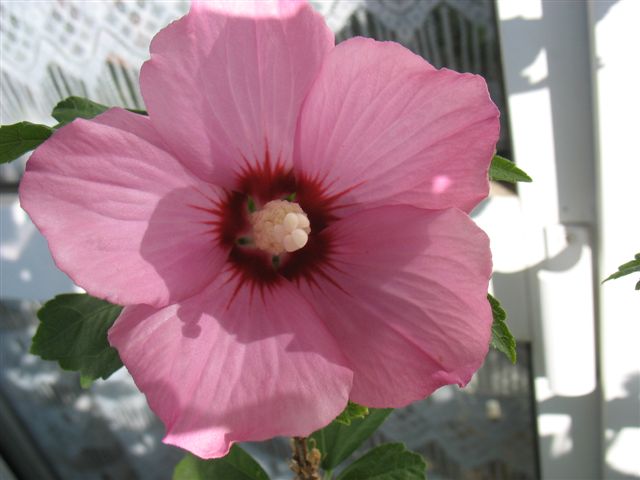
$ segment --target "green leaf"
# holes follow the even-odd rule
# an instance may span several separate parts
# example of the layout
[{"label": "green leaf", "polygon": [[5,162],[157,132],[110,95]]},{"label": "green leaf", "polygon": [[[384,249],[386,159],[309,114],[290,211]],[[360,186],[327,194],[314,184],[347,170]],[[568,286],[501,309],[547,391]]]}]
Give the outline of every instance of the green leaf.
[{"label": "green leaf", "polygon": [[62,294],[47,302],[37,313],[41,322],[32,340],[31,352],[46,360],[56,360],[63,369],[77,371],[81,373],[81,385],[86,388],[97,378],[106,378],[121,367],[122,363],[116,350],[109,345],[107,338],[107,332],[120,313],[122,308],[86,294]]},{"label": "green leaf", "polygon": [[14,160],[37,147],[46,140],[53,133],[53,129],[45,125],[31,123],[26,121],[10,125],[4,125],[0,126],[0,164],[9,162]]},{"label": "green leaf", "polygon": [[[57,128],[71,122],[77,118],[91,119],[98,115],[107,111],[110,107],[104,105],[85,98],[75,96],[71,96],[59,102],[54,108],[51,115],[60,123],[55,127]],[[147,111],[134,109],[127,109],[131,112],[143,115],[147,115]]]},{"label": "green leaf", "polygon": [[403,444],[399,443],[383,444],[374,448],[350,465],[338,476],[336,480],[424,480],[426,476],[426,464],[421,455],[407,450]]},{"label": "green leaf", "polygon": [[515,364],[517,359],[516,342],[505,321],[507,316],[506,312],[502,307],[497,299],[488,293],[488,300],[491,306],[493,317],[491,346],[496,349],[502,352],[509,358],[511,362]]},{"label": "green leaf", "polygon": [[347,426],[337,421],[334,421],[326,427],[312,434],[311,438],[315,440],[316,444],[322,455],[322,468],[326,470],[332,470],[351,455],[384,421],[392,411],[392,409],[369,409],[369,415],[361,419],[352,419],[351,424]]},{"label": "green leaf", "polygon": [[369,413],[369,408],[358,404],[354,402],[349,401],[346,408],[341,413],[335,420],[337,422],[347,426],[351,424],[353,420],[360,418],[360,419],[364,419]]},{"label": "green leaf", "polygon": [[[640,252],[634,255],[634,259],[626,263],[619,266],[618,271],[612,274],[608,277],[601,283],[603,283],[609,280],[616,279],[636,272],[640,272]],[[635,286],[635,290],[640,290],[640,280]]]},{"label": "green leaf", "polygon": [[137,109],[127,108],[126,110],[130,112],[135,113],[141,115],[148,116],[148,112],[145,110],[141,109]]},{"label": "green leaf", "polygon": [[109,107],[81,97],[73,96],[60,101],[54,108],[51,115],[60,123],[60,126],[71,122],[77,118],[81,118],[90,119],[108,110]]},{"label": "green leaf", "polygon": [[513,183],[520,182],[532,182],[532,179],[524,171],[520,169],[511,161],[501,156],[495,155],[492,160],[489,171],[489,180],[502,181]]},{"label": "green leaf", "polygon": [[[90,119],[111,108],[81,97],[72,96],[60,101],[53,109],[52,116],[60,123],[53,128],[45,125],[22,122],[11,125],[0,125],[0,164],[9,162],[36,148],[52,135],[54,129],[65,125],[77,118]],[[147,116],[146,110],[127,109],[131,112]]]},{"label": "green leaf", "polygon": [[91,386],[94,380],[90,375],[82,374],[80,376],[80,384],[82,388],[87,389]]},{"label": "green leaf", "polygon": [[247,453],[240,447],[237,444],[232,446],[230,452],[224,457],[216,459],[206,460],[201,459],[193,455],[188,454],[179,462],[174,471],[172,479],[175,480],[269,480],[268,476],[258,463]]}]

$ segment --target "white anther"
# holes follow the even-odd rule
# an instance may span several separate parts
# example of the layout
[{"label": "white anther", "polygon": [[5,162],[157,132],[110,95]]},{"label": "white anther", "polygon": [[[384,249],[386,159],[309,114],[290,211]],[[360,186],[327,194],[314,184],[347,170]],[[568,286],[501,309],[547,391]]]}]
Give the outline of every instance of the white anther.
[{"label": "white anther", "polygon": [[307,216],[303,214],[297,214],[298,224],[298,228],[304,229],[309,227],[310,223]]},{"label": "white anther", "polygon": [[300,229],[296,229],[291,233],[291,237],[298,248],[301,248],[306,245],[306,244],[308,240],[308,236],[306,232],[304,230]]},{"label": "white anther", "polygon": [[297,250],[298,248],[292,236],[288,235],[284,237],[283,242],[284,249],[288,252],[292,252]]},{"label": "white anther", "polygon": [[282,241],[285,236],[287,233],[282,225],[278,224],[273,227],[273,233],[274,239],[279,240],[277,241]]},{"label": "white anther", "polygon": [[293,252],[303,247],[307,244],[310,231],[310,223],[306,215],[298,204],[284,200],[276,200],[266,203],[261,210],[252,213],[250,218],[253,228],[253,237],[255,245],[259,248],[268,252],[273,255],[278,255],[284,252]]},{"label": "white anther", "polygon": [[292,233],[298,226],[298,222],[299,223],[297,214],[293,212],[291,212],[286,214],[285,219],[284,217],[283,225],[285,229],[288,233]]}]

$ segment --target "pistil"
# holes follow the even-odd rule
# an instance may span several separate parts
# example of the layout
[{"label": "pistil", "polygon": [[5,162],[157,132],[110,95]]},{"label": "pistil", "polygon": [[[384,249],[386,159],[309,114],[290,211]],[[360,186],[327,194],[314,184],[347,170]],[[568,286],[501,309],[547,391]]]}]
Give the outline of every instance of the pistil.
[{"label": "pistil", "polygon": [[255,246],[273,255],[279,255],[285,252],[293,252],[302,248],[307,244],[308,236],[311,232],[309,219],[302,209],[297,203],[284,200],[273,200],[264,205],[261,209],[251,214],[250,219],[253,229],[253,238]]}]

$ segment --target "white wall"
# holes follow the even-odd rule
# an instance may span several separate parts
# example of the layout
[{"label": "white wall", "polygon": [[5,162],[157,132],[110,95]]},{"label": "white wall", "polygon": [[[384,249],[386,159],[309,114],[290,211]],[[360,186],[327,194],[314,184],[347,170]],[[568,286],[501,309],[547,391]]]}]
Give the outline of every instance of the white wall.
[{"label": "white wall", "polygon": [[534,183],[519,188],[521,207],[530,231],[539,230],[544,252],[526,270],[529,317],[532,333],[542,476],[546,479],[640,478],[640,356],[636,347],[640,338],[640,293],[632,290],[636,280],[621,280],[601,286],[599,281],[640,250],[640,203],[637,196],[640,183],[640,157],[636,143],[640,134],[637,50],[639,44],[640,1],[632,0],[582,2],[570,0],[497,0],[503,60],[512,127],[515,159],[534,179]]},{"label": "white wall", "polygon": [[[619,265],[632,259],[634,254],[640,252],[640,152],[638,145],[640,134],[640,105],[638,48],[640,44],[640,2],[635,0],[589,2],[589,23],[592,35],[593,92],[595,111],[594,134],[597,150],[597,193],[599,220],[598,225],[600,279],[615,271]],[[603,400],[602,407],[603,449],[605,458],[602,475],[607,479],[640,478],[640,292],[633,289],[640,277],[640,273],[602,285],[600,289],[600,364]]]}]

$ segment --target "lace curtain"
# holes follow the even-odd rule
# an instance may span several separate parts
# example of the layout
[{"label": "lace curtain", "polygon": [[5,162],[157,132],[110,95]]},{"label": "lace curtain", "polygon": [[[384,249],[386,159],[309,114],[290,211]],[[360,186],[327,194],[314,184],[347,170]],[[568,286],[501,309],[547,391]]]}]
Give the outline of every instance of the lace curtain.
[{"label": "lace curtain", "polygon": [[[1,97],[0,122],[7,125],[22,120],[51,124],[50,110],[59,100],[71,95],[85,96],[104,104],[143,109],[143,103],[138,87],[138,75],[141,64],[148,56],[148,44],[158,30],[188,11],[188,0],[155,1],[141,0],[132,1],[112,0],[84,2],[59,0],[55,1],[13,1],[0,4]],[[369,36],[382,40],[396,40],[423,56],[436,66],[482,74],[487,80],[494,100],[502,107],[502,90],[494,24],[493,5],[490,0],[311,0],[314,7],[324,15],[339,41],[357,35]],[[18,180],[23,165],[17,164],[2,167],[0,181],[12,183]],[[508,147],[506,131],[507,125],[503,119],[503,136],[500,147],[503,151]]]}]

